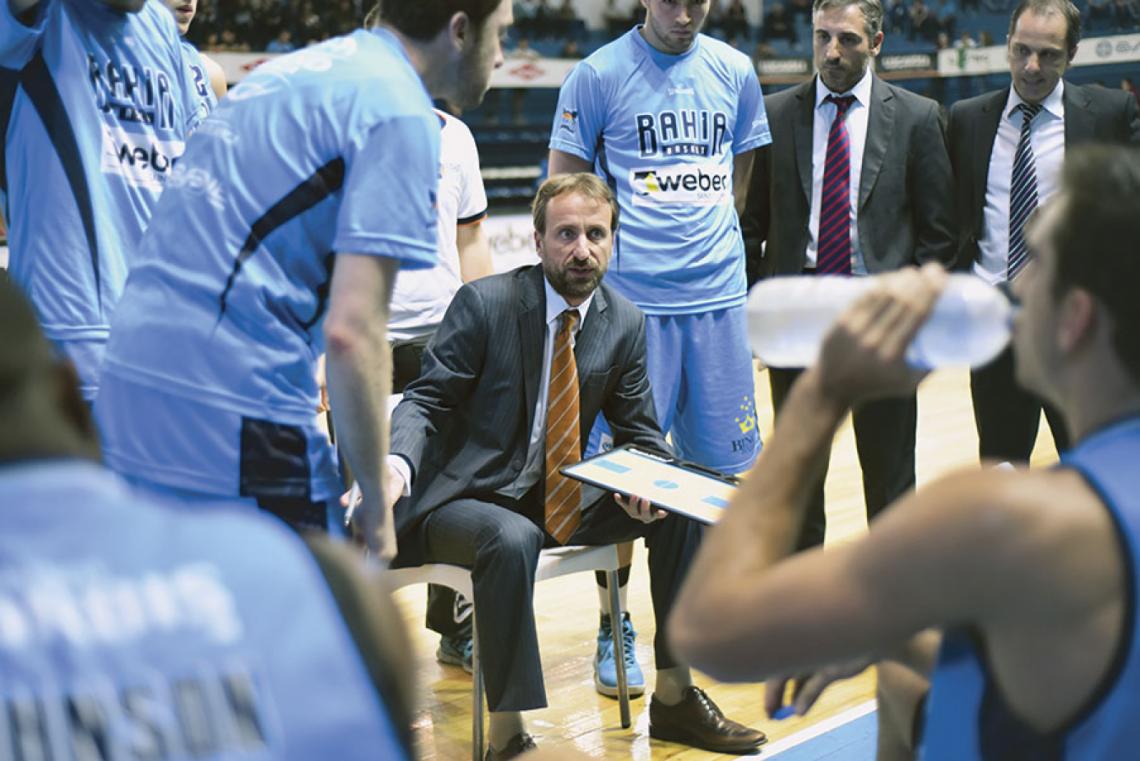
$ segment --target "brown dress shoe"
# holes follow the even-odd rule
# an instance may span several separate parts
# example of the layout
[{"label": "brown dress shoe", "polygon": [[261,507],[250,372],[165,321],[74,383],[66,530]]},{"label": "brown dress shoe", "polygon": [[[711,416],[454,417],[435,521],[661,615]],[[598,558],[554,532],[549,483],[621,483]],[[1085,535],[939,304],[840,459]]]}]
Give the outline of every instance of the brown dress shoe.
[{"label": "brown dress shoe", "polygon": [[727,718],[703,690],[694,686],[684,688],[682,701],[675,705],[664,705],[653,695],[649,706],[650,720],[649,733],[652,738],[681,743],[718,753],[744,753],[755,752],[768,739],[764,733],[747,727]]},{"label": "brown dress shoe", "polygon": [[538,748],[532,737],[528,733],[524,732],[511,738],[511,739],[503,749],[497,751],[488,746],[485,756],[485,761],[506,761],[509,759],[513,759],[529,751]]}]

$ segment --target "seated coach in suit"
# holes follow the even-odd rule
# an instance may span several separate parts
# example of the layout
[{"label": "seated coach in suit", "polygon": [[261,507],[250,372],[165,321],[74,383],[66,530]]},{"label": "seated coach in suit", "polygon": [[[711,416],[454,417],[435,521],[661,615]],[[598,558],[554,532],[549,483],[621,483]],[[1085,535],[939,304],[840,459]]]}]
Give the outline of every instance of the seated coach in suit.
[{"label": "seated coach in suit", "polygon": [[657,629],[655,648],[658,678],[650,709],[650,735],[722,752],[748,752],[766,740],[763,734],[726,719],[704,693],[690,683],[688,669],[670,656],[663,625],[700,540],[700,527],[689,519],[652,510],[644,499],[618,500],[559,475],[558,468],[579,460],[586,432],[600,411],[610,421],[616,445],[630,443],[660,451],[668,450],[655,418],[646,367],[644,319],[634,305],[602,283],[611,255],[618,210],[609,188],[593,174],[573,174],[546,181],[534,201],[535,242],[541,263],[475,281],[460,288],[423,356],[421,376],[407,387],[393,415],[389,461],[389,502],[394,504],[400,563],[445,562],[472,568],[477,631],[491,714],[489,758],[510,758],[534,746],[520,712],[547,706],[533,614],[534,575],[540,549],[565,544],[601,544],[646,538]]}]

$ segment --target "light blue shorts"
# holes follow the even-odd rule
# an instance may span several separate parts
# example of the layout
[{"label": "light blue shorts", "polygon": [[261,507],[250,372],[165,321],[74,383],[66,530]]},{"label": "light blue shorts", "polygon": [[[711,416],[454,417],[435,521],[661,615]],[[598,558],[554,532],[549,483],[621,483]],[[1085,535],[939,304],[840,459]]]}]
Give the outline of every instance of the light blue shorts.
[{"label": "light blue shorts", "polygon": [[[659,425],[670,438],[677,456],[729,474],[744,472],[753,464],[762,447],[757,421],[752,359],[747,340],[745,306],[736,307],[691,315],[647,315],[646,322],[648,371]],[[612,435],[604,419],[599,416],[591,432],[587,446],[587,456],[612,447]]]}]

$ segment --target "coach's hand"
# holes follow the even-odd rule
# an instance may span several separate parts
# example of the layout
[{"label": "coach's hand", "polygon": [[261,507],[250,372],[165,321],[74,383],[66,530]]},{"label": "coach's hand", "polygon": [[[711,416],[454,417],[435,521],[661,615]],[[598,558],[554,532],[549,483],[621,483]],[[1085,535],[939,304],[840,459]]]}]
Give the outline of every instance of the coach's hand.
[{"label": "coach's hand", "polygon": [[666,511],[658,509],[653,509],[651,502],[646,498],[635,496],[625,497],[617,493],[613,493],[614,499],[630,517],[644,523],[649,523],[662,519],[667,515]]}]

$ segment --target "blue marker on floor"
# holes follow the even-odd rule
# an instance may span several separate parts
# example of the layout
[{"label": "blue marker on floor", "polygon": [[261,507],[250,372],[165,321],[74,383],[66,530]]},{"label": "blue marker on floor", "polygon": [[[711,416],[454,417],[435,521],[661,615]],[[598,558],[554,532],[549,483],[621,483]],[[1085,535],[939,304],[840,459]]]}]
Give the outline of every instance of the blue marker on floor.
[{"label": "blue marker on floor", "polygon": [[780,721],[792,717],[795,713],[795,709],[793,705],[790,704],[782,706],[770,715],[770,719]]}]

